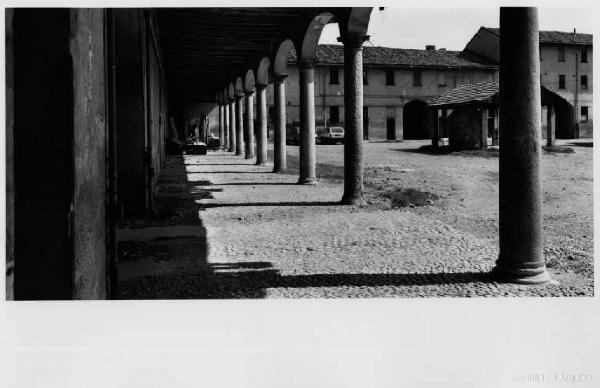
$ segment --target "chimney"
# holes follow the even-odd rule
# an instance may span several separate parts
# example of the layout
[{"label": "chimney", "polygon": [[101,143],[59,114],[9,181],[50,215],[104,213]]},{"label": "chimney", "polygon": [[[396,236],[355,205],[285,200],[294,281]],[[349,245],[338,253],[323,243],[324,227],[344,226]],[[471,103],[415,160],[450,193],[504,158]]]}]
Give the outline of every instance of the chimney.
[{"label": "chimney", "polygon": [[574,28],[573,33],[576,34],[576,28]]},{"label": "chimney", "polygon": [[434,45],[426,45],[425,49],[427,50],[425,51],[434,51],[436,50],[436,46]]}]

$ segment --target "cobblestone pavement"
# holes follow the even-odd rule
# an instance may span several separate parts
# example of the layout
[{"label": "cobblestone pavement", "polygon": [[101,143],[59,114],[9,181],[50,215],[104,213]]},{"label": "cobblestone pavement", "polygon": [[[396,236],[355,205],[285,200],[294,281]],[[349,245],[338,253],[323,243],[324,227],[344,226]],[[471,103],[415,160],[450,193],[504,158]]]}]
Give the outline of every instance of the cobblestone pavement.
[{"label": "cobblestone pavement", "polygon": [[[157,200],[157,217],[121,230],[120,257],[121,298],[166,298],[361,297],[415,297],[438,296],[465,297],[496,296],[566,296],[593,295],[593,262],[591,254],[591,208],[589,219],[573,212],[559,213],[545,220],[546,256],[556,284],[531,286],[497,283],[488,274],[498,254],[495,213],[460,209],[456,183],[439,182],[440,200],[423,207],[394,208],[381,199],[380,192],[394,185],[395,179],[419,168],[420,155],[408,162],[394,150],[396,176],[389,166],[367,157],[366,202],[358,206],[341,206],[342,185],[337,176],[342,161],[319,167],[318,175],[326,177],[316,186],[295,185],[297,166],[293,147],[289,147],[290,168],[287,174],[272,174],[272,165],[256,166],[250,161],[222,152],[201,156],[172,157],[162,175]],[[588,230],[589,240],[577,235],[565,241],[564,228],[574,221],[579,221],[581,230]],[[369,144],[371,149],[397,148],[396,143]],[[426,177],[424,185],[435,189],[432,177]],[[479,158],[485,166],[494,160]],[[424,175],[410,174],[416,180]],[[330,148],[339,154],[340,148]]]}]

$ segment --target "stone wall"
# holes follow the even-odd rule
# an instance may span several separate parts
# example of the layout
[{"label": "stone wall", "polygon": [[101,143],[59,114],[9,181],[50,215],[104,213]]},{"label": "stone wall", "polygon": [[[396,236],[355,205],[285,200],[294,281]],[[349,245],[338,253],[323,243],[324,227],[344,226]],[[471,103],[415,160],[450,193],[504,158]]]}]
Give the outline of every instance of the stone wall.
[{"label": "stone wall", "polygon": [[14,10],[7,8],[5,11],[6,55],[5,54],[6,77],[6,186],[6,286],[6,300],[14,300],[14,246],[15,242],[14,217],[15,194],[14,179],[14,69],[14,37],[13,22]]},{"label": "stone wall", "polygon": [[73,292],[73,260],[72,217],[74,170],[73,144],[74,140],[73,63],[69,48],[70,30],[70,11],[65,9],[15,9],[14,14],[14,169],[14,230],[15,234],[14,257],[15,264],[14,287],[14,298],[18,300],[71,299]]},{"label": "stone wall", "polygon": [[100,9],[71,9],[71,33],[70,46],[73,70],[73,150],[74,164],[72,228],[73,232],[73,299],[105,299],[107,294],[106,209],[106,114],[105,62],[104,53],[104,11]]}]

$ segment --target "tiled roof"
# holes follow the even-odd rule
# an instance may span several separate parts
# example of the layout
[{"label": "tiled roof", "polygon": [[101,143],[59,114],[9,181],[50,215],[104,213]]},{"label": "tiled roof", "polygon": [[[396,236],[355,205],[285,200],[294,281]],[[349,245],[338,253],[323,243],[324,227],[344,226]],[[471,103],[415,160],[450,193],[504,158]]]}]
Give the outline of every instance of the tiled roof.
[{"label": "tiled roof", "polygon": [[456,105],[474,102],[484,101],[493,96],[499,92],[499,83],[494,81],[492,82],[485,82],[481,83],[464,85],[451,90],[443,94],[428,105],[432,106],[449,105]]},{"label": "tiled roof", "polygon": [[[568,44],[585,45],[593,45],[593,34],[585,34],[568,32],[554,31],[539,31],[539,37],[540,43]],[[499,37],[500,32],[499,28],[494,28],[482,27]]]},{"label": "tiled roof", "polygon": [[[436,50],[425,50],[393,48],[374,46],[363,46],[363,65],[379,65],[409,67],[487,67],[497,68],[497,65],[493,63],[460,51]],[[318,63],[325,64],[343,64],[343,45],[319,45],[317,49],[317,55]],[[296,55],[294,50],[292,49],[289,56],[289,63],[296,63]]]}]

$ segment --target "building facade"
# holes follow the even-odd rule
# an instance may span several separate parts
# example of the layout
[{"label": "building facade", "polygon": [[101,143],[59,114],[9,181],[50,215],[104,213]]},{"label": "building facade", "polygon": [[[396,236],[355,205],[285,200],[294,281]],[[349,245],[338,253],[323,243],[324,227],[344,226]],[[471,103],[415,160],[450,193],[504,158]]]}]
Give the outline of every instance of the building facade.
[{"label": "building facade", "polygon": [[[427,46],[426,50],[403,49],[366,46],[363,49],[363,80],[364,94],[363,123],[363,138],[371,140],[397,140],[430,138],[431,134],[425,124],[426,105],[444,92],[460,85],[489,81],[497,81],[498,72],[497,64],[460,52],[437,49],[433,46]],[[344,101],[343,46],[333,45],[320,45],[317,52],[318,62],[315,67],[315,99],[317,128],[327,125],[344,124]],[[287,112],[287,121],[289,125],[299,121],[299,112],[298,67],[292,52],[288,69],[288,76],[286,80]],[[272,92],[268,89],[269,105],[272,108]]]},{"label": "building facade", "polygon": [[[539,31],[541,82],[542,86],[555,93],[563,99],[555,105],[556,115],[556,138],[568,138],[591,137],[593,125],[592,109],[593,101],[593,35],[573,32]],[[464,52],[480,56],[496,63],[499,63],[499,29],[485,27],[481,27],[466,46]],[[547,114],[544,106],[542,113],[542,118]]]},{"label": "building facade", "polygon": [[[431,127],[427,125],[426,106],[435,99],[455,88],[466,85],[498,81],[499,47],[499,28],[481,27],[467,44],[463,51],[451,51],[429,45],[424,50],[363,46],[363,136],[365,140],[384,140],[431,139]],[[557,138],[592,137],[593,119],[592,107],[593,97],[593,54],[592,35],[586,34],[550,31],[540,31],[541,85],[560,97],[554,101],[555,129]],[[315,110],[317,130],[327,125],[344,125],[344,102],[343,45],[319,45],[317,49],[317,61],[315,65]],[[289,56],[288,75],[285,81],[287,126],[293,126],[299,122],[299,72],[293,48]],[[185,116],[192,120],[203,112],[208,116],[210,130],[215,134],[218,127],[218,110],[191,104],[185,108]],[[267,101],[269,109],[269,134],[273,127],[273,82],[267,86]],[[547,116],[547,106],[542,107],[542,118]],[[542,134],[546,129],[546,120],[542,120]]]}]

